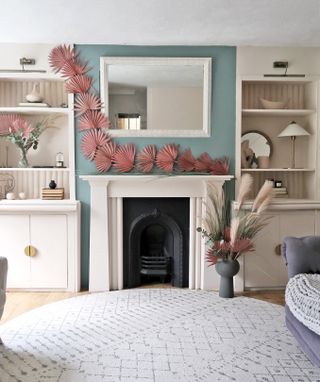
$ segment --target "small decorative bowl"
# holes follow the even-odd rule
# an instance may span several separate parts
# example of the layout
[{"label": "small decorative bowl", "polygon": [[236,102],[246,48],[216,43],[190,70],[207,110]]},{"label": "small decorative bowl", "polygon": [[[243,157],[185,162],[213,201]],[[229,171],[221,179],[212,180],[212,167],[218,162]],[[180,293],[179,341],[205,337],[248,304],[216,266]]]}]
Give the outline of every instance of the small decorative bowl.
[{"label": "small decorative bowl", "polygon": [[287,101],[272,101],[261,98],[260,99],[261,104],[264,109],[283,109],[286,107],[287,103]]}]

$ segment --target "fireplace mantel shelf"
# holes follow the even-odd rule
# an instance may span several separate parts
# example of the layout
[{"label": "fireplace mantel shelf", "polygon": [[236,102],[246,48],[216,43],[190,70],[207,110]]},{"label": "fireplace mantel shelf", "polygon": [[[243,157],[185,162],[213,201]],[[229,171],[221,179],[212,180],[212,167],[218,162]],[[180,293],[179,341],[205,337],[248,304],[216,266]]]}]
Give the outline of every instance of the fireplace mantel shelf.
[{"label": "fireplace mantel shelf", "polygon": [[174,175],[158,174],[146,175],[136,174],[138,175],[128,174],[110,174],[108,175],[81,175],[80,179],[88,181],[88,182],[103,183],[110,181],[139,181],[162,180],[162,179],[175,181],[178,180],[190,180],[197,181],[201,180],[206,181],[214,181],[221,182],[233,180],[234,176],[232,175],[212,175],[202,174]]}]

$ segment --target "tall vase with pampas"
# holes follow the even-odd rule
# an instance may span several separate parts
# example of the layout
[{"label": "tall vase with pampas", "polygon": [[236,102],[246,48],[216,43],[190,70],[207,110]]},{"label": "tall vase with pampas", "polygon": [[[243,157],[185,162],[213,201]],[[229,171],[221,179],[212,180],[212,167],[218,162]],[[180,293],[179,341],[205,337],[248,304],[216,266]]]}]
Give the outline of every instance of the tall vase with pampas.
[{"label": "tall vase with pampas", "polygon": [[266,180],[257,195],[252,205],[252,209],[248,212],[243,209],[243,204],[250,193],[253,181],[251,175],[246,174],[241,177],[240,185],[235,207],[230,224],[227,219],[225,199],[223,191],[219,190],[213,186],[209,190],[207,204],[206,202],[207,212],[202,227],[196,228],[207,240],[208,249],[207,252],[207,262],[211,265],[215,265],[216,270],[221,277],[220,282],[219,296],[226,298],[234,297],[233,278],[238,272],[240,268],[238,258],[243,254],[250,252],[254,250],[254,244],[253,240],[256,235],[267,223],[267,219],[262,213],[266,210],[272,199],[273,195],[273,182]]}]

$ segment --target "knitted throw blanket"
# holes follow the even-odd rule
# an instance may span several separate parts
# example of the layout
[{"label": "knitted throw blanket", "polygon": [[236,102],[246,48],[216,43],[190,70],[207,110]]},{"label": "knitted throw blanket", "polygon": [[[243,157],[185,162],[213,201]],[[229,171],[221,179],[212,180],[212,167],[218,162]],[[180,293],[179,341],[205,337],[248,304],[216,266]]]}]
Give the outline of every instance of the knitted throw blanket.
[{"label": "knitted throw blanket", "polygon": [[320,274],[298,274],[289,280],[286,288],[285,297],[285,301],[293,315],[302,323],[311,330],[320,336]]}]

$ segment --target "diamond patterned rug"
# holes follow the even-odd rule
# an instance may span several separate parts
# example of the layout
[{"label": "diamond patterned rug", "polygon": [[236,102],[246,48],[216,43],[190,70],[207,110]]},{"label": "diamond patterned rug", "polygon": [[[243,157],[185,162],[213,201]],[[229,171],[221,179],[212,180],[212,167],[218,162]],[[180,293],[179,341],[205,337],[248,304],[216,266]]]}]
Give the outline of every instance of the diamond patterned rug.
[{"label": "diamond patterned rug", "polygon": [[205,382],[228,381],[253,382],[260,381],[295,382],[320,381],[320,369],[312,365],[300,350],[295,340],[285,327],[283,307],[250,298],[240,297],[228,300],[219,298],[217,293],[182,289],[134,289],[121,291],[86,295],[47,305],[27,313],[1,326],[0,335],[5,345],[0,348],[0,382],[10,381],[33,382],[39,381],[82,382],[122,381],[131,382]]}]

